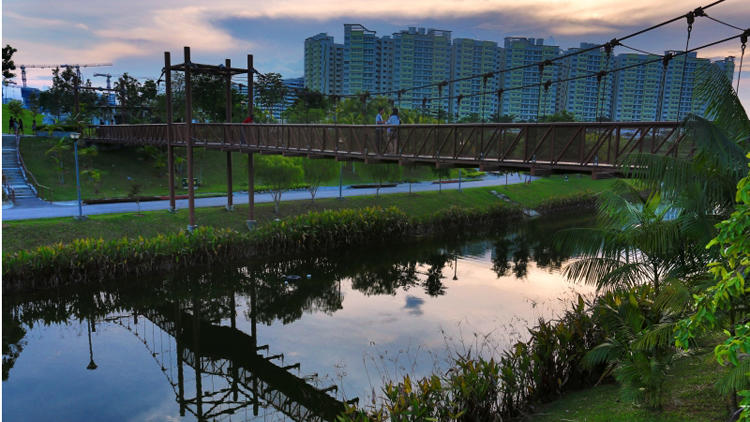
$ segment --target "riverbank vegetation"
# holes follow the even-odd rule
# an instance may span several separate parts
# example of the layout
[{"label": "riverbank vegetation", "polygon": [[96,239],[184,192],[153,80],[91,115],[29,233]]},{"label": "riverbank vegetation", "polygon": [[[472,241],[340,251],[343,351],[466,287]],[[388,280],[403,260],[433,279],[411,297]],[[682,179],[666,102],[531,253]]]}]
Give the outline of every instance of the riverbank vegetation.
[{"label": "riverbank vegetation", "polygon": [[[495,205],[505,203],[493,195],[492,191],[506,195],[513,201],[526,208],[554,209],[544,205],[548,201],[571,201],[575,203],[581,200],[581,196],[591,197],[595,194],[610,188],[615,180],[591,180],[589,176],[571,177],[567,180],[558,176],[536,180],[529,184],[463,189],[463,192],[448,190],[441,192],[422,192],[411,194],[392,194],[376,196],[347,197],[343,200],[329,199],[282,201],[277,215],[273,211],[273,204],[257,203],[255,208],[256,220],[262,225],[277,218],[283,219],[311,212],[318,212],[327,210],[360,209],[368,207],[397,208],[412,218],[422,218],[451,207],[482,210]],[[187,222],[187,210],[181,209],[172,214],[165,211],[149,211],[140,213],[134,204],[132,212],[106,215],[90,215],[86,221],[76,221],[69,217],[33,220],[3,221],[2,245],[4,253],[26,250],[59,242],[68,243],[80,238],[90,238],[108,240],[143,237],[147,238],[163,234],[175,233],[185,229]],[[237,231],[246,231],[247,204],[235,204],[235,212],[228,212],[222,207],[196,208],[196,219],[200,227],[224,228]]]}]

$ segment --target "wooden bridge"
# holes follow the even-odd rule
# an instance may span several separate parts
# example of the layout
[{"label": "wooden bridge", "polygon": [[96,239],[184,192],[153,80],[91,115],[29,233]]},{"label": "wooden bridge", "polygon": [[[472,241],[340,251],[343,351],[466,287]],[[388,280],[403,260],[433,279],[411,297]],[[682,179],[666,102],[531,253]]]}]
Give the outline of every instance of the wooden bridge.
[{"label": "wooden bridge", "polygon": [[238,124],[228,123],[190,124],[190,137],[185,123],[102,126],[94,127],[85,134],[87,141],[101,143],[187,147],[190,142],[193,147],[249,153],[276,154],[371,162],[426,163],[438,166],[458,166],[494,169],[505,168],[531,170],[553,170],[587,172],[611,169],[628,153],[645,152],[675,156],[688,153],[691,147],[684,143],[685,134],[676,122],[609,122],[605,123],[563,122],[557,123],[533,123],[406,125],[394,126],[314,124]]},{"label": "wooden bridge", "polygon": [[[254,173],[252,157],[254,153],[364,161],[369,163],[390,162],[406,165],[423,163],[443,167],[477,167],[484,170],[512,169],[529,171],[533,174],[545,174],[553,171],[590,172],[594,177],[615,173],[622,158],[632,153],[641,152],[672,156],[690,156],[694,145],[677,122],[557,122],[553,123],[443,124],[390,126],[322,124],[283,124],[189,123],[96,126],[85,130],[82,138],[89,142],[125,145],[148,145],[165,147],[168,152],[171,206],[174,210],[174,147],[187,148],[188,174],[192,175],[192,148],[199,147],[227,152],[227,208],[232,209],[232,152],[248,153],[249,222],[254,221]],[[192,177],[189,177],[190,230],[194,226]]]}]

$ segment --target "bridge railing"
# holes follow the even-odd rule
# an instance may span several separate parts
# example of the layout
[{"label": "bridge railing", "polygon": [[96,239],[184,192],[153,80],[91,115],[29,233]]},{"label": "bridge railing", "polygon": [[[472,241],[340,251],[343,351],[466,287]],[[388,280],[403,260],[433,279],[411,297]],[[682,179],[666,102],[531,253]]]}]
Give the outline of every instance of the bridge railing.
[{"label": "bridge railing", "polygon": [[[491,164],[495,162],[509,164],[535,164],[555,166],[584,167],[615,164],[626,155],[635,152],[647,152],[663,155],[686,156],[692,153],[692,147],[684,129],[676,122],[557,122],[553,123],[509,123],[378,126],[373,125],[293,124],[264,124],[210,123],[193,125],[193,144],[200,147],[288,153],[317,154],[364,159],[382,157],[388,159],[476,164]],[[96,126],[88,136],[93,141],[134,144],[167,145],[167,128],[165,124]],[[187,137],[185,123],[172,124],[173,145],[185,146]]]}]

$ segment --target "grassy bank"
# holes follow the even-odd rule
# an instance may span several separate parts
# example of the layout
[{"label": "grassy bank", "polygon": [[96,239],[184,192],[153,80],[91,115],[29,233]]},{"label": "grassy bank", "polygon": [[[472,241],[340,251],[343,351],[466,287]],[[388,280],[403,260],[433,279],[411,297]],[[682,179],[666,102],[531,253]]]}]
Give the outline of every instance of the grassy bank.
[{"label": "grassy bank", "polygon": [[[133,183],[141,185],[141,195],[168,195],[168,182],[163,161],[161,168],[155,165],[157,160],[139,148],[125,148],[101,145],[96,156],[91,159],[91,167],[101,172],[101,181],[96,185],[85,177],[81,179],[83,199],[93,199],[127,197]],[[76,196],[73,150],[65,151],[62,170],[52,157],[45,153],[58,141],[54,139],[37,137],[24,139],[21,144],[21,152],[28,169],[33,173],[39,183],[45,187],[40,190],[40,194],[44,199],[52,201],[75,200]],[[195,161],[195,175],[200,183],[196,193],[226,193],[226,156],[224,152],[196,148],[194,155]],[[343,181],[344,185],[370,183],[375,182],[364,169],[367,165],[363,163],[345,163],[343,173]],[[233,188],[241,190],[247,190],[247,159],[245,154],[233,153]],[[415,180],[428,180],[437,179],[428,166],[419,166],[412,176]],[[181,179],[176,180],[178,194],[188,193],[186,189],[182,189]],[[325,185],[337,185],[339,181],[337,174],[334,178],[323,183]],[[453,169],[451,177],[456,177],[458,170]]]},{"label": "grassy bank", "polygon": [[[447,190],[443,192],[423,192],[415,194],[394,194],[375,196],[350,197],[343,200],[333,199],[286,201],[282,203],[279,215],[273,214],[273,207],[271,203],[256,204],[256,219],[262,224],[276,218],[284,218],[322,210],[359,209],[374,206],[397,208],[410,217],[421,218],[431,215],[438,211],[452,207],[481,210],[503,202],[489,192],[493,190],[504,194],[525,207],[537,207],[546,201],[587,193],[595,193],[609,188],[614,180],[591,180],[588,176],[572,177],[566,182],[561,177],[553,176],[528,184],[466,189],[462,192]],[[145,212],[138,216],[134,205],[133,212],[116,214],[90,216],[86,221],[79,222],[67,217],[47,219],[12,221],[3,222],[2,233],[3,252],[11,252],[59,242],[66,243],[78,238],[88,237],[109,240],[125,237],[150,237],[165,233],[173,233],[185,228],[187,224],[187,210],[182,209],[173,214],[163,211]],[[197,208],[196,213],[197,225],[244,231],[247,212],[247,205],[236,205],[235,212],[227,212],[223,207]]]},{"label": "grassy bank", "polygon": [[[24,127],[24,134],[29,135],[33,133],[31,129],[33,120],[31,111],[27,109],[23,109],[22,116]],[[5,134],[10,133],[9,128],[9,120],[11,115],[9,112],[7,104],[2,104],[2,132]],[[37,125],[42,125],[43,116],[41,115],[36,115]]]},{"label": "grassy bank", "polygon": [[714,389],[714,385],[722,371],[715,359],[710,346],[696,349],[693,354],[678,359],[672,367],[666,383],[665,404],[660,412],[637,407],[621,399],[619,386],[612,384],[602,385],[568,394],[557,400],[541,407],[526,420],[537,422],[583,421],[592,422],[708,422],[728,420],[728,406]]}]

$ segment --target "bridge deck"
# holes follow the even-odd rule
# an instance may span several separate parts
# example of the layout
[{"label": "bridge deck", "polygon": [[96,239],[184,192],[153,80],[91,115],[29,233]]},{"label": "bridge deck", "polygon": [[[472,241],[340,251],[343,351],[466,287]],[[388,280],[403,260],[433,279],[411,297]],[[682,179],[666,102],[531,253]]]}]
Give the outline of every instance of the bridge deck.
[{"label": "bridge deck", "polygon": [[405,125],[395,126],[310,124],[237,124],[223,123],[193,124],[188,127],[186,123],[102,126],[90,128],[83,135],[89,142],[129,145],[144,145],[167,146],[187,147],[190,129],[193,146],[217,150],[292,155],[373,162],[426,163],[475,167],[544,168],[577,171],[591,171],[611,169],[628,153],[645,152],[664,155],[687,156],[692,153],[692,143],[676,122],[608,122],[604,123],[566,122],[561,123],[446,124],[440,125]]}]

